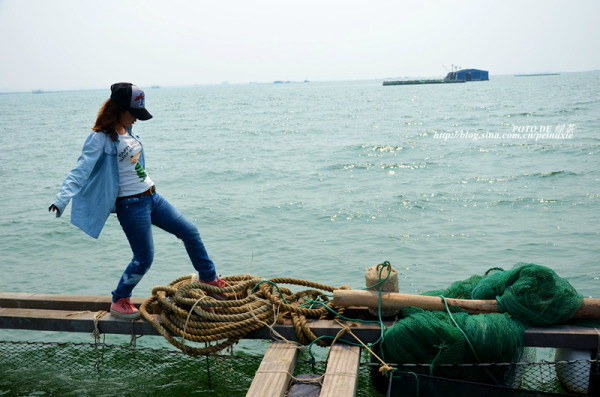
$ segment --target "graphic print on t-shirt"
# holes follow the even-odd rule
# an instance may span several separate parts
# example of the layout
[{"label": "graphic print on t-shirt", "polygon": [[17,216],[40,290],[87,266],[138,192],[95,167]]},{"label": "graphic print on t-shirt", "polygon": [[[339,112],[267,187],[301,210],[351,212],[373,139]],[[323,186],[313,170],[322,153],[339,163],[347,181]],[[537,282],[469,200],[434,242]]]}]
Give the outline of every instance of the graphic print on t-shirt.
[{"label": "graphic print on t-shirt", "polygon": [[139,141],[129,134],[120,135],[117,150],[117,155],[119,175],[119,197],[134,195],[145,191],[151,187],[154,183],[144,169],[139,161],[141,155],[142,147]]},{"label": "graphic print on t-shirt", "polygon": [[129,137],[123,138],[123,143],[119,145],[119,152],[118,154],[119,162],[125,162],[129,157],[130,163],[134,165],[133,169],[134,169],[137,175],[140,179],[140,181],[144,181],[147,177],[147,173],[139,163],[139,159],[141,152],[141,147],[140,143],[136,140]]},{"label": "graphic print on t-shirt", "polygon": [[[137,174],[140,178],[142,182],[143,181],[146,179],[147,175],[145,171],[139,163],[140,162],[136,162],[135,169],[137,173]],[[133,155],[132,158],[133,160]]]}]

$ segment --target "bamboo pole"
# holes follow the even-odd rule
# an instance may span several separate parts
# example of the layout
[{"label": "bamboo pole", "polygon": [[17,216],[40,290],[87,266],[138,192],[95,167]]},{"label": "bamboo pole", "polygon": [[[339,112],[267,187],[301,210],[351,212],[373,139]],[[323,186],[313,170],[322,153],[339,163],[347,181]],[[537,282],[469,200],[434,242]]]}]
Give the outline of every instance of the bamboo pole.
[{"label": "bamboo pole", "polygon": [[[413,306],[422,308],[426,310],[445,311],[446,307],[442,298],[433,296],[428,296],[385,292],[381,293],[381,304],[382,309],[400,309]],[[355,306],[378,307],[379,303],[379,291],[357,290],[334,290],[333,305],[344,307]],[[470,314],[493,313],[498,312],[496,300],[473,300],[445,298],[449,306],[458,306]],[[600,319],[600,299],[594,298],[585,298],[583,304],[575,314],[573,318],[585,318]]]},{"label": "bamboo pole", "polygon": [[600,319],[600,299],[596,298],[584,298],[582,306],[578,310],[575,314],[573,318],[581,318],[596,319]]}]

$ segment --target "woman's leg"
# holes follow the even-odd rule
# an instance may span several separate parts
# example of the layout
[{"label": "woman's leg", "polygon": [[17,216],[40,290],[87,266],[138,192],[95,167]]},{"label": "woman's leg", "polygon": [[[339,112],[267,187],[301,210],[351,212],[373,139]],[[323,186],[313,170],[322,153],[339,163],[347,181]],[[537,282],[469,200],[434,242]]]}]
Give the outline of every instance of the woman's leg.
[{"label": "woman's leg", "polygon": [[128,240],[133,253],[133,258],[125,270],[119,282],[117,287],[112,293],[114,302],[122,298],[127,298],[131,296],[132,291],[149,269],[153,261],[154,255],[154,248],[152,232],[151,228],[152,196],[143,196],[134,198],[124,199],[117,204],[117,214],[119,221]]},{"label": "woman's leg", "polygon": [[189,257],[195,269],[199,273],[200,280],[209,281],[215,280],[217,276],[215,270],[214,264],[208,255],[197,228],[194,224],[165,199],[156,192],[152,197],[154,204],[152,212],[152,224],[174,235],[183,241],[185,247]]}]

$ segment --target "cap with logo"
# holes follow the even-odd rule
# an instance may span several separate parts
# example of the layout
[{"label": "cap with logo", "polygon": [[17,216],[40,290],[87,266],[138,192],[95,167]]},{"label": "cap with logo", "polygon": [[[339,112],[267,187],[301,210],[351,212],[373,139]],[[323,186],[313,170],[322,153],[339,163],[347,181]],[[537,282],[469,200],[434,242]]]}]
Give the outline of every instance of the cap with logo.
[{"label": "cap with logo", "polygon": [[143,120],[147,120],[152,118],[152,116],[145,108],[145,100],[144,93],[141,88],[130,83],[120,82],[122,83],[116,83],[111,86],[111,100],[130,112],[136,119]]}]

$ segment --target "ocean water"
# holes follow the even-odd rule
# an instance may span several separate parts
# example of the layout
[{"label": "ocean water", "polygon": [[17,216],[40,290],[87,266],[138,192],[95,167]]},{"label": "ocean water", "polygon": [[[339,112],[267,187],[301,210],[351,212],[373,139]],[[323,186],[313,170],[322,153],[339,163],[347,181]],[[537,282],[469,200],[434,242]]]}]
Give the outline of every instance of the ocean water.
[{"label": "ocean water", "polygon": [[[414,293],[441,288],[493,267],[511,268],[516,262],[530,262],[551,267],[586,297],[600,297],[600,71],[537,77],[491,76],[491,81],[448,85],[382,86],[380,81],[325,82],[146,88],[146,105],[155,118],[134,125],[144,144],[147,170],[160,193],[197,224],[208,251],[221,275],[249,273],[264,277],[290,276],[340,286],[363,287],[365,269],[386,260],[399,270],[401,292]],[[70,207],[59,220],[47,211],[68,171],[73,167],[98,110],[109,93],[108,89],[91,91],[0,94],[0,290],[17,292],[110,295],[132,254],[115,215],[110,217],[99,239],[94,240],[69,223]],[[163,285],[193,270],[182,245],[175,237],[155,228],[155,262],[135,291],[133,296],[149,296],[154,285]],[[16,332],[3,330],[0,337]]]}]

